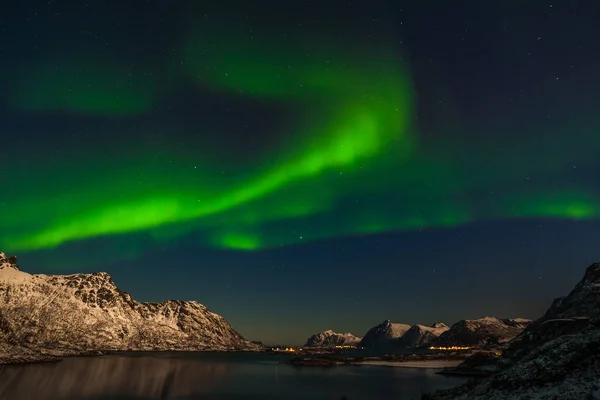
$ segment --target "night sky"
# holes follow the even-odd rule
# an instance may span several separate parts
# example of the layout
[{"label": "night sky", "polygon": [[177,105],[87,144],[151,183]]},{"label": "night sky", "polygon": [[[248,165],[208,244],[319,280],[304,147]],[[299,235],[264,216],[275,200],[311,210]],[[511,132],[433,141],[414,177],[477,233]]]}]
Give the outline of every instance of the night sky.
[{"label": "night sky", "polygon": [[223,316],[247,338],[272,343],[301,344],[310,334],[327,329],[361,334],[383,320],[427,324],[486,316],[535,318],[541,315],[554,297],[567,293],[592,261],[599,260],[600,220],[600,3],[596,1],[316,1],[150,1],[15,1],[0,13],[0,250],[19,257],[21,268],[33,273],[109,272],[120,287],[143,301],[197,300]]}]

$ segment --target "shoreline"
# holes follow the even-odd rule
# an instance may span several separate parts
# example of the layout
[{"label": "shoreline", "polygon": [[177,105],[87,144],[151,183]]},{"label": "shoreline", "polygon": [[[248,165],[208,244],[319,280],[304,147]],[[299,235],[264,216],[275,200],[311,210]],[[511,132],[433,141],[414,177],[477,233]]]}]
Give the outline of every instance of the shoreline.
[{"label": "shoreline", "polygon": [[34,364],[42,364],[57,363],[63,361],[64,357],[43,357],[30,359],[26,359],[18,357],[11,358],[5,357],[0,357],[0,368],[4,367],[15,366],[22,366]]},{"label": "shoreline", "polygon": [[[440,369],[440,374],[457,375],[464,375],[454,369],[466,359],[456,355],[418,355],[414,354],[406,355],[386,355],[378,357],[329,357],[325,355],[308,355],[304,357],[298,357],[291,359],[278,361],[295,367],[331,367],[348,365],[361,366],[431,369]],[[72,350],[68,351],[53,351],[43,350],[36,354],[31,354],[32,350],[27,348],[24,354],[0,354],[0,367],[15,366],[22,366],[31,364],[52,363],[60,362],[67,358],[82,357],[93,357],[117,355],[122,355],[176,353],[206,353],[217,352],[222,353],[253,352],[270,354],[270,351],[249,349],[237,349],[169,350],[165,349],[155,350],[144,349],[136,350],[103,350],[77,352]]]},{"label": "shoreline", "polygon": [[370,361],[360,362],[353,365],[379,366],[384,367],[407,368],[430,369],[437,369],[452,368],[456,367],[461,364],[464,360],[450,360],[438,359],[440,360],[400,361]]},{"label": "shoreline", "polygon": [[200,353],[219,352],[223,353],[232,352],[263,352],[258,350],[234,349],[236,350],[226,349],[185,350],[179,349],[175,350],[105,350],[85,351],[77,352],[72,350],[63,352],[59,351],[41,351],[35,354],[27,353],[34,351],[26,348],[25,354],[21,355],[8,354],[0,352],[0,368],[14,366],[24,366],[32,364],[58,363],[68,358],[85,357],[96,357],[116,355],[138,354],[147,353],[153,354],[166,353]]},{"label": "shoreline", "polygon": [[372,357],[347,357],[309,356],[311,355],[297,357],[287,361],[280,361],[283,363],[287,363],[297,367],[332,367],[344,365],[365,366],[393,367],[416,368],[438,369],[443,370],[450,370],[454,369],[464,362],[468,355],[446,354],[389,354],[385,355]]}]

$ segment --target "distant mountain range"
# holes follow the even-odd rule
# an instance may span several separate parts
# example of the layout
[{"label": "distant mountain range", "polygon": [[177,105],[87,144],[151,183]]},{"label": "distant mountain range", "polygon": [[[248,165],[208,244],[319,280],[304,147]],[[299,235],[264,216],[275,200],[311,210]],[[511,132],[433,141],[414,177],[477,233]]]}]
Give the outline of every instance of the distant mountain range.
[{"label": "distant mountain range", "polygon": [[39,354],[54,355],[113,350],[216,350],[256,349],[258,346],[246,340],[221,317],[195,301],[185,301],[171,300],[160,303],[145,303],[136,301],[128,294],[117,287],[107,273],[60,275],[33,275],[20,271],[14,257],[9,258],[0,252],[0,362],[35,359]]},{"label": "distant mountain range", "polygon": [[[442,323],[437,322],[430,326],[417,324],[412,326],[400,323],[394,323],[389,320],[384,321],[370,329],[356,345],[360,347],[387,350],[395,350],[403,348],[434,347],[448,347],[457,346],[485,348],[503,345],[519,335],[532,321],[520,318],[512,319],[500,319],[493,317],[484,317],[479,319],[459,321],[450,327]],[[311,336],[307,342],[306,347],[333,347],[339,343],[345,342],[344,337],[349,335],[353,338],[345,339],[350,343],[359,339],[355,336],[350,334],[339,334],[330,330]]]},{"label": "distant mountain range", "polygon": [[583,278],[567,296],[556,299],[547,311],[544,316],[530,324],[523,332],[512,341],[500,357],[478,357],[478,360],[468,359],[457,370],[475,370],[491,373],[490,377],[477,381],[473,381],[463,386],[423,397],[424,399],[441,400],[493,399],[497,400],[536,399],[568,400],[583,399],[600,399],[600,263],[595,263],[588,267]]}]

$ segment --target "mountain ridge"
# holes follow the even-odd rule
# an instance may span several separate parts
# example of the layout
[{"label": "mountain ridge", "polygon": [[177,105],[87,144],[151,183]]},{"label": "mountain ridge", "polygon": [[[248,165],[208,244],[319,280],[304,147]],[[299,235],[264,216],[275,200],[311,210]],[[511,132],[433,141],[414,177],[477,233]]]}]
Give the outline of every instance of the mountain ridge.
[{"label": "mountain ridge", "polygon": [[467,319],[461,320],[452,325],[449,329],[441,334],[432,344],[437,347],[462,346],[478,347],[497,346],[508,342],[518,336],[532,321],[523,318],[503,319],[488,316],[476,319]]},{"label": "mountain ridge", "polygon": [[7,343],[46,353],[58,354],[63,353],[125,350],[234,350],[251,349],[257,347],[237,333],[220,315],[212,312],[205,306],[195,301],[167,300],[159,303],[139,302],[126,292],[118,288],[108,273],[98,272],[87,274],[55,275],[29,274],[20,270],[16,264],[16,258],[0,253],[0,342]]}]

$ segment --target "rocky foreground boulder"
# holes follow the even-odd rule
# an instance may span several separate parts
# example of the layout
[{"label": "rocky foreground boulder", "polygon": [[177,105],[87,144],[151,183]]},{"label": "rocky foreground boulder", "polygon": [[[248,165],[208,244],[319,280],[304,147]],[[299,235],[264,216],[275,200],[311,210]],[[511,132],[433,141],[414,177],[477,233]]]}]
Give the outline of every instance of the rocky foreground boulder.
[{"label": "rocky foreground boulder", "polygon": [[492,375],[480,381],[474,381],[461,387],[429,395],[424,395],[423,399],[434,400],[503,399],[593,400],[600,399],[600,263],[595,263],[588,268],[583,278],[567,296],[555,300],[543,317],[530,324],[509,346],[498,359],[489,365]]},{"label": "rocky foreground boulder", "polygon": [[145,303],[136,301],[127,293],[119,289],[108,274],[103,272],[88,274],[58,275],[32,275],[19,270],[14,257],[10,258],[0,252],[0,363],[27,358],[36,354],[58,355],[121,350],[219,350],[256,348],[257,346],[246,340],[221,317],[195,301],[185,301],[171,300],[159,303]]}]

